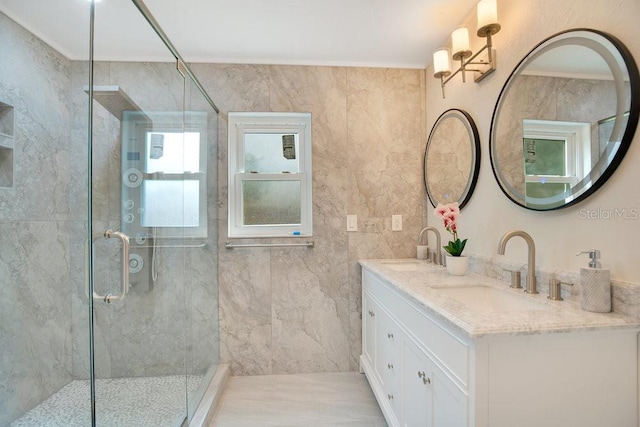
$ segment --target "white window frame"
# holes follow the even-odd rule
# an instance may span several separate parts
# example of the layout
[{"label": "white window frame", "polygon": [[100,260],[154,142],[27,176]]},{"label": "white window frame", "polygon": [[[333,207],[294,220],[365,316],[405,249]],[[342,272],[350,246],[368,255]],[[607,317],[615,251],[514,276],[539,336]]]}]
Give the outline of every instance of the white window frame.
[{"label": "white window frame", "polygon": [[[312,237],[312,172],[311,113],[237,112],[229,112],[228,117],[228,238],[303,237]],[[281,224],[245,225],[243,219],[243,202],[242,185],[243,181],[300,181],[300,197],[301,224]],[[299,168],[298,173],[263,173],[252,171],[245,171],[244,135],[249,133],[298,134],[299,154],[298,152]]]},{"label": "white window frame", "polygon": [[565,168],[567,172],[565,176],[537,175],[525,175],[525,182],[539,182],[543,179],[549,183],[567,183],[571,186],[576,185],[585,175],[585,171],[591,171],[591,128],[589,123],[523,119],[523,131],[524,139],[562,140],[566,142],[567,154],[565,158]]}]

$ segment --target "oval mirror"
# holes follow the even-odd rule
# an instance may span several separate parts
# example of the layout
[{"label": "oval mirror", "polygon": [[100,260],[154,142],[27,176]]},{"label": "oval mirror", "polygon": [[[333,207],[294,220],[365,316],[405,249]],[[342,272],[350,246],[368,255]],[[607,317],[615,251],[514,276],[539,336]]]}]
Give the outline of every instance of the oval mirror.
[{"label": "oval mirror", "polygon": [[475,187],[478,175],[480,162],[480,142],[477,127],[468,113],[458,109],[448,109],[436,121],[429,135],[424,157],[424,178],[425,188],[430,201],[434,207],[441,203],[459,202],[460,209],[467,203]]},{"label": "oval mirror", "polygon": [[587,29],[574,29],[557,34],[545,40],[532,50],[516,67],[502,89],[493,114],[490,139],[490,154],[493,171],[499,185],[508,198],[519,205],[532,210],[550,210],[566,207],[581,201],[597,190],[612,174],[624,156],[632,140],[637,125],[640,108],[638,69],[628,49],[615,37],[599,31]]}]

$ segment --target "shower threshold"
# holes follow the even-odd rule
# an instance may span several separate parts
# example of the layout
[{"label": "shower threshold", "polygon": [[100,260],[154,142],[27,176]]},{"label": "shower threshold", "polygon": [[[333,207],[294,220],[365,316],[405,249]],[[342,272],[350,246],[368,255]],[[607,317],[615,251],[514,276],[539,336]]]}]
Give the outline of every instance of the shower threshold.
[{"label": "shower threshold", "polygon": [[[175,375],[175,376],[96,379],[96,425],[102,427],[131,426],[180,427],[187,414],[185,388],[185,380],[189,396],[197,389],[204,377],[195,375],[188,376]],[[11,427],[41,426],[45,427],[85,427],[91,425],[90,408],[90,385],[88,380],[74,380],[20,418],[11,423]]]}]

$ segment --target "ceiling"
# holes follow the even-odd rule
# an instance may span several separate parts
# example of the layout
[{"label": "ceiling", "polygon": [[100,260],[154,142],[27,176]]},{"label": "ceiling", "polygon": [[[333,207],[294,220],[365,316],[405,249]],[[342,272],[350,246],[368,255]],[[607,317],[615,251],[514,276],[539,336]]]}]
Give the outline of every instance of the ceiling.
[{"label": "ceiling", "polygon": [[[478,0],[179,0],[143,0],[186,62],[254,63],[424,68],[431,62],[431,53],[447,41],[451,31],[469,16]],[[0,10],[70,59],[79,60],[88,57],[88,22],[89,0],[0,0]],[[102,60],[168,61],[167,51],[140,16],[130,0],[103,0],[95,6],[95,58]]]}]

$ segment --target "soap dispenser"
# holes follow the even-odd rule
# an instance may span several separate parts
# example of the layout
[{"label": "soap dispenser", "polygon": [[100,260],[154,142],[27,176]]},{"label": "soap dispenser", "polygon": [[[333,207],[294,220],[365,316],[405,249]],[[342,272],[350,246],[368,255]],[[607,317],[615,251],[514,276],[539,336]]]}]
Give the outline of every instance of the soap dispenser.
[{"label": "soap dispenser", "polygon": [[588,267],[581,267],[580,272],[580,280],[582,291],[581,304],[583,309],[588,311],[600,313],[606,313],[611,311],[611,295],[610,270],[601,268],[601,264],[598,260],[600,257],[600,251],[592,248],[591,250],[578,252],[576,255],[587,254],[591,258]]}]

